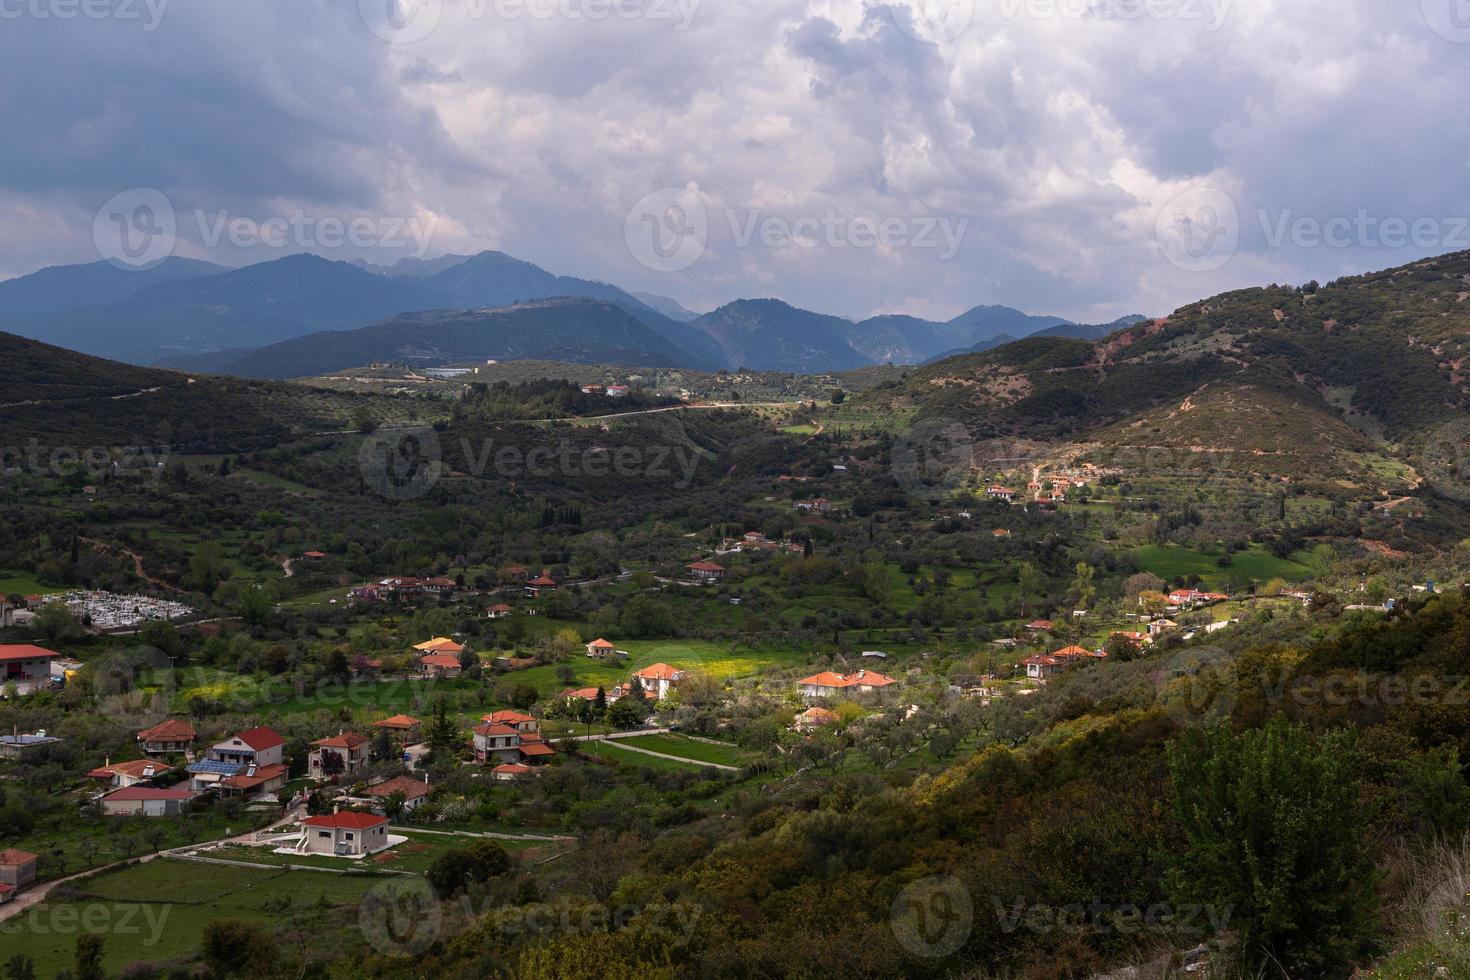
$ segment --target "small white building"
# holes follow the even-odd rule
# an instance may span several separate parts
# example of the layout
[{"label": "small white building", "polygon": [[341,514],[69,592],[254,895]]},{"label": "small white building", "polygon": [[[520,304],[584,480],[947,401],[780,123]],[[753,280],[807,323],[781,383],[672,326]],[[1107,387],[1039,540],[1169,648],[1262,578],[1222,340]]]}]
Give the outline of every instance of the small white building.
[{"label": "small white building", "polygon": [[387,818],[376,814],[353,812],[340,812],[308,817],[303,820],[305,835],[298,849],[306,853],[324,854],[352,857],[373,853],[389,846],[387,830],[389,823]]}]

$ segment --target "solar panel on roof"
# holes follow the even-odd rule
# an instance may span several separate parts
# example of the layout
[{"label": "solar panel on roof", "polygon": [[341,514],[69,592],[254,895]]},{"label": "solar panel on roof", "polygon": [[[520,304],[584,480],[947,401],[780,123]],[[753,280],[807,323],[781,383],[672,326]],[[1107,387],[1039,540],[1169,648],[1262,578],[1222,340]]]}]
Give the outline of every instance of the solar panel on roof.
[{"label": "solar panel on roof", "polygon": [[202,760],[191,764],[186,768],[189,773],[214,774],[226,776],[232,776],[244,771],[248,767],[243,764],[209,760]]}]

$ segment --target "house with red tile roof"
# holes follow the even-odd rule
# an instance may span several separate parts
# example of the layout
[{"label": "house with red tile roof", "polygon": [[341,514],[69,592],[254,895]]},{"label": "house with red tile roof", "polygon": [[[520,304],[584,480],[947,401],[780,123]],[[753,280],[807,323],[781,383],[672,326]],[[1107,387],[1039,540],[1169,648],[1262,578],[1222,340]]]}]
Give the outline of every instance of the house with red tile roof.
[{"label": "house with red tile roof", "polygon": [[525,583],[525,595],[529,598],[537,598],[544,592],[556,591],[557,583],[551,577],[548,570],[543,570],[539,576],[530,580]]},{"label": "house with red tile roof", "polygon": [[426,778],[421,780],[405,775],[399,775],[369,787],[367,793],[370,798],[381,802],[396,792],[403,794],[403,807],[405,812],[411,812],[428,800],[431,790]]},{"label": "house with red tile roof", "polygon": [[524,780],[535,775],[537,771],[533,766],[517,763],[503,763],[492,768],[491,773],[493,779],[507,782]]},{"label": "house with red tile roof", "polygon": [[672,687],[684,679],[686,672],[665,663],[660,662],[634,672],[633,677],[645,693],[659,700],[665,698]]},{"label": "house with red tile roof", "polygon": [[49,683],[53,673],[53,661],[60,656],[52,651],[32,644],[0,644],[0,684],[15,683],[21,692],[25,693],[38,686]]},{"label": "house with red tile roof", "polygon": [[473,747],[476,761],[483,764],[489,762],[524,764],[542,764],[556,753],[535,730],[526,731],[514,725],[493,721],[485,721],[473,730]]},{"label": "house with red tile roof", "polygon": [[878,691],[898,683],[896,679],[877,672],[861,669],[853,673],[845,675],[830,671],[825,671],[797,681],[798,688],[804,697],[831,697]]},{"label": "house with red tile roof", "polygon": [[297,849],[303,853],[328,854],[337,856],[354,857],[377,852],[390,846],[387,833],[388,819],[378,814],[342,811],[303,818],[304,836]]},{"label": "house with red tile roof", "polygon": [[163,763],[147,759],[112,764],[110,762],[89,772],[88,777],[100,782],[105,789],[115,789],[148,782],[173,772],[173,768]]},{"label": "house with red tile roof", "polygon": [[490,607],[487,613],[487,618],[493,620],[498,620],[510,617],[514,611],[513,607],[507,604],[501,603]]},{"label": "house with red tile roof", "polygon": [[9,890],[0,896],[0,901],[8,901],[13,894],[29,885],[36,877],[38,855],[18,849],[9,848],[0,851],[0,891]]},{"label": "house with red tile roof", "polygon": [[599,638],[586,644],[586,648],[587,656],[596,659],[603,659],[616,653],[616,648],[614,644],[604,638]]},{"label": "house with red tile roof", "polygon": [[1022,661],[1027,677],[1034,679],[1044,680],[1066,668],[1063,662],[1049,655],[1039,654],[1027,658]]},{"label": "house with red tile roof", "polygon": [[[357,733],[342,732],[335,736],[313,741],[308,756],[308,775],[315,779],[326,779],[336,775],[352,775],[368,764],[370,739]],[[332,761],[333,755],[337,761]]]},{"label": "house with red tile roof", "polygon": [[482,716],[481,723],[499,724],[511,727],[522,733],[537,733],[539,729],[539,721],[533,716],[509,709],[498,711]]},{"label": "house with red tile roof", "polygon": [[285,741],[283,737],[271,728],[262,726],[244,731],[212,746],[207,753],[211,761],[261,766],[281,763]]},{"label": "house with red tile roof", "polygon": [[188,754],[192,749],[197,733],[193,725],[178,719],[169,719],[138,733],[136,737],[141,751],[146,755]]},{"label": "house with red tile roof", "polygon": [[373,723],[373,728],[387,730],[397,744],[401,745],[417,744],[420,740],[422,722],[415,718],[403,714],[399,714]]},{"label": "house with red tile roof", "polygon": [[[560,697],[569,704],[574,701],[595,702],[599,688],[595,687],[587,687],[579,689],[569,689],[561,692]],[[628,693],[627,688],[622,685],[611,688],[604,688],[603,691],[607,704],[612,704]]]},{"label": "house with red tile roof", "polygon": [[702,584],[714,584],[724,580],[728,573],[727,569],[716,563],[705,561],[699,561],[686,566],[693,580]]},{"label": "house with red tile roof", "polygon": [[279,763],[260,766],[247,766],[243,771],[223,777],[216,785],[217,792],[223,797],[248,796],[259,794],[272,793],[284,787],[289,777],[288,766]]},{"label": "house with red tile roof", "polygon": [[458,655],[444,654],[429,654],[419,658],[419,665],[422,672],[425,676],[450,678],[460,676],[463,669]]}]

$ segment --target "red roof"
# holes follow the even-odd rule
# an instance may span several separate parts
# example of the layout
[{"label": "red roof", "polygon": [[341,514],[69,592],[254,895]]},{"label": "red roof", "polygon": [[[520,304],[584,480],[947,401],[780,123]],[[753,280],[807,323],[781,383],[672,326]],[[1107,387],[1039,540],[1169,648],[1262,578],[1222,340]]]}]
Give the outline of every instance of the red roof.
[{"label": "red roof", "polygon": [[400,775],[391,779],[368,788],[368,794],[375,797],[385,797],[394,792],[402,792],[407,799],[413,799],[426,796],[430,793],[431,787],[427,784],[404,775]]},{"label": "red roof", "polygon": [[483,737],[498,737],[515,736],[519,734],[517,730],[506,725],[502,724],[487,723],[476,727],[474,733]]},{"label": "red roof", "polygon": [[303,557],[310,558],[323,558],[327,557],[326,553],[319,551],[308,551],[304,553]]},{"label": "red roof", "polygon": [[238,733],[235,737],[256,751],[260,751],[284,744],[284,738],[271,728],[262,726]]},{"label": "red roof", "polygon": [[535,771],[532,767],[521,764],[510,763],[495,766],[492,770],[493,773],[511,774],[518,775],[530,774]]},{"label": "red roof", "polygon": [[115,775],[123,775],[137,779],[152,778],[167,772],[171,771],[171,767],[159,762],[148,760],[135,760],[98,767],[87,774],[92,778],[111,778]]},{"label": "red roof", "polygon": [[523,741],[519,748],[520,753],[524,756],[531,757],[547,757],[552,756],[556,753],[551,746],[543,742],[537,741]]},{"label": "red roof", "polygon": [[236,789],[249,790],[287,774],[287,767],[281,763],[257,767],[253,773],[247,771],[227,778],[221,781],[222,785]]},{"label": "red roof", "polygon": [[367,744],[369,740],[364,736],[354,733],[343,733],[336,736],[315,741],[311,744],[318,747],[350,749],[360,745]]},{"label": "red roof", "polygon": [[881,687],[896,683],[895,679],[874,671],[860,670],[852,674],[842,675],[831,671],[827,671],[799,680],[797,684],[834,688],[843,688],[859,686]]},{"label": "red roof", "polygon": [[194,727],[186,722],[176,719],[168,719],[161,723],[138,733],[137,737],[139,741],[191,741],[196,737],[197,733]]},{"label": "red roof", "polygon": [[375,814],[344,811],[336,813],[307,817],[302,822],[308,826],[355,830],[367,830],[389,822],[387,818]]},{"label": "red roof", "polygon": [[798,685],[806,685],[837,688],[849,686],[844,676],[831,671],[825,671],[797,681]]},{"label": "red roof", "polygon": [[635,672],[634,676],[644,679],[655,680],[666,680],[673,681],[678,680],[684,672],[665,663],[660,662]]},{"label": "red roof", "polygon": [[589,647],[607,650],[612,650],[616,649],[614,644],[603,638],[599,638],[588,644]]},{"label": "red roof", "polygon": [[421,657],[420,663],[426,666],[446,668],[451,669],[460,668],[461,664],[458,656],[446,654],[431,654]]},{"label": "red roof", "polygon": [[590,701],[595,700],[598,690],[598,688],[594,688],[570,689],[561,693],[563,698],[575,698]]},{"label": "red roof", "polygon": [[52,651],[30,644],[8,644],[0,646],[0,662],[9,661],[41,659],[51,659],[61,656]]},{"label": "red roof", "polygon": [[417,726],[421,724],[419,720],[403,714],[400,714],[374,723],[374,727],[397,729],[405,729]]},{"label": "red roof", "polygon": [[711,562],[701,561],[686,566],[691,570],[699,571],[722,572],[727,571],[724,567]]},{"label": "red roof", "polygon": [[113,791],[105,796],[106,800],[136,801],[153,800],[185,800],[193,798],[201,794],[186,788],[182,789],[172,788],[155,788],[136,785]]},{"label": "red roof", "polygon": [[513,725],[528,722],[532,722],[536,720],[533,716],[510,710],[500,710],[488,715],[482,716],[482,721],[498,724]]},{"label": "red roof", "polygon": [[0,851],[0,866],[10,866],[23,864],[37,860],[37,855],[23,850],[12,848]]},{"label": "red roof", "polygon": [[528,585],[546,587],[553,587],[557,584],[550,576],[548,570],[543,570],[542,574],[536,578],[529,581]]}]

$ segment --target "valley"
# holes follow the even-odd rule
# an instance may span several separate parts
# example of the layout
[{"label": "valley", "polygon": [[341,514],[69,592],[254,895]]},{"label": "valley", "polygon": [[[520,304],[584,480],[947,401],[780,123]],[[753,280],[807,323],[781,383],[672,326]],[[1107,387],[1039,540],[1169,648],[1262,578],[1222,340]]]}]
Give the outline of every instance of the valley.
[{"label": "valley", "polygon": [[[411,955],[424,975],[452,975],[489,954],[530,966],[604,950],[650,975],[737,975],[730,949],[787,975],[820,935],[834,973],[920,976],[961,961],[1034,973],[1155,954],[1225,963],[1247,927],[1189,925],[1145,938],[1098,930],[1060,947],[1049,933],[1011,930],[989,909],[1114,894],[1119,902],[1219,901],[1223,871],[1174,886],[1167,855],[1193,827],[1167,809],[1208,757],[1256,736],[1344,726],[1360,740],[1345,778],[1376,802],[1351,833],[1408,840],[1452,831],[1470,817],[1470,790],[1458,761],[1470,735],[1448,691],[1470,615],[1470,514],[1431,442],[1463,414],[1454,284],[1470,273],[1470,256],[1322,286],[1226,295],[1095,338],[1040,336],[927,364],[781,373],[457,355],[433,372],[388,358],[289,382],[136,367],[0,334],[8,448],[0,490],[0,655],[19,664],[0,703],[0,728],[35,738],[3,751],[0,824],[8,854],[53,890],[7,917],[0,952],[60,971],[77,943],[47,924],[105,905],[111,918],[99,954],[107,971],[187,968],[389,975]],[[891,926],[894,898],[920,880],[973,902],[960,946],[939,955]],[[504,923],[545,902],[626,915],[631,927],[525,936]],[[117,628],[77,613],[88,593],[109,610],[137,595],[182,601],[175,616]],[[1411,936],[1361,933],[1356,962],[1417,962]],[[400,887],[420,897],[415,930],[389,931],[374,917]],[[1390,327],[1404,307],[1434,313],[1409,343]],[[381,827],[385,843],[361,853],[339,835]],[[1370,368],[1342,359],[1371,337],[1384,346]],[[675,910],[690,917],[683,940],[653,927]],[[1334,888],[1325,917],[1371,899]],[[1400,704],[1378,692],[1409,683],[1425,693]],[[1399,385],[1377,382],[1383,366],[1415,374]],[[127,943],[120,919],[157,925]]]}]

